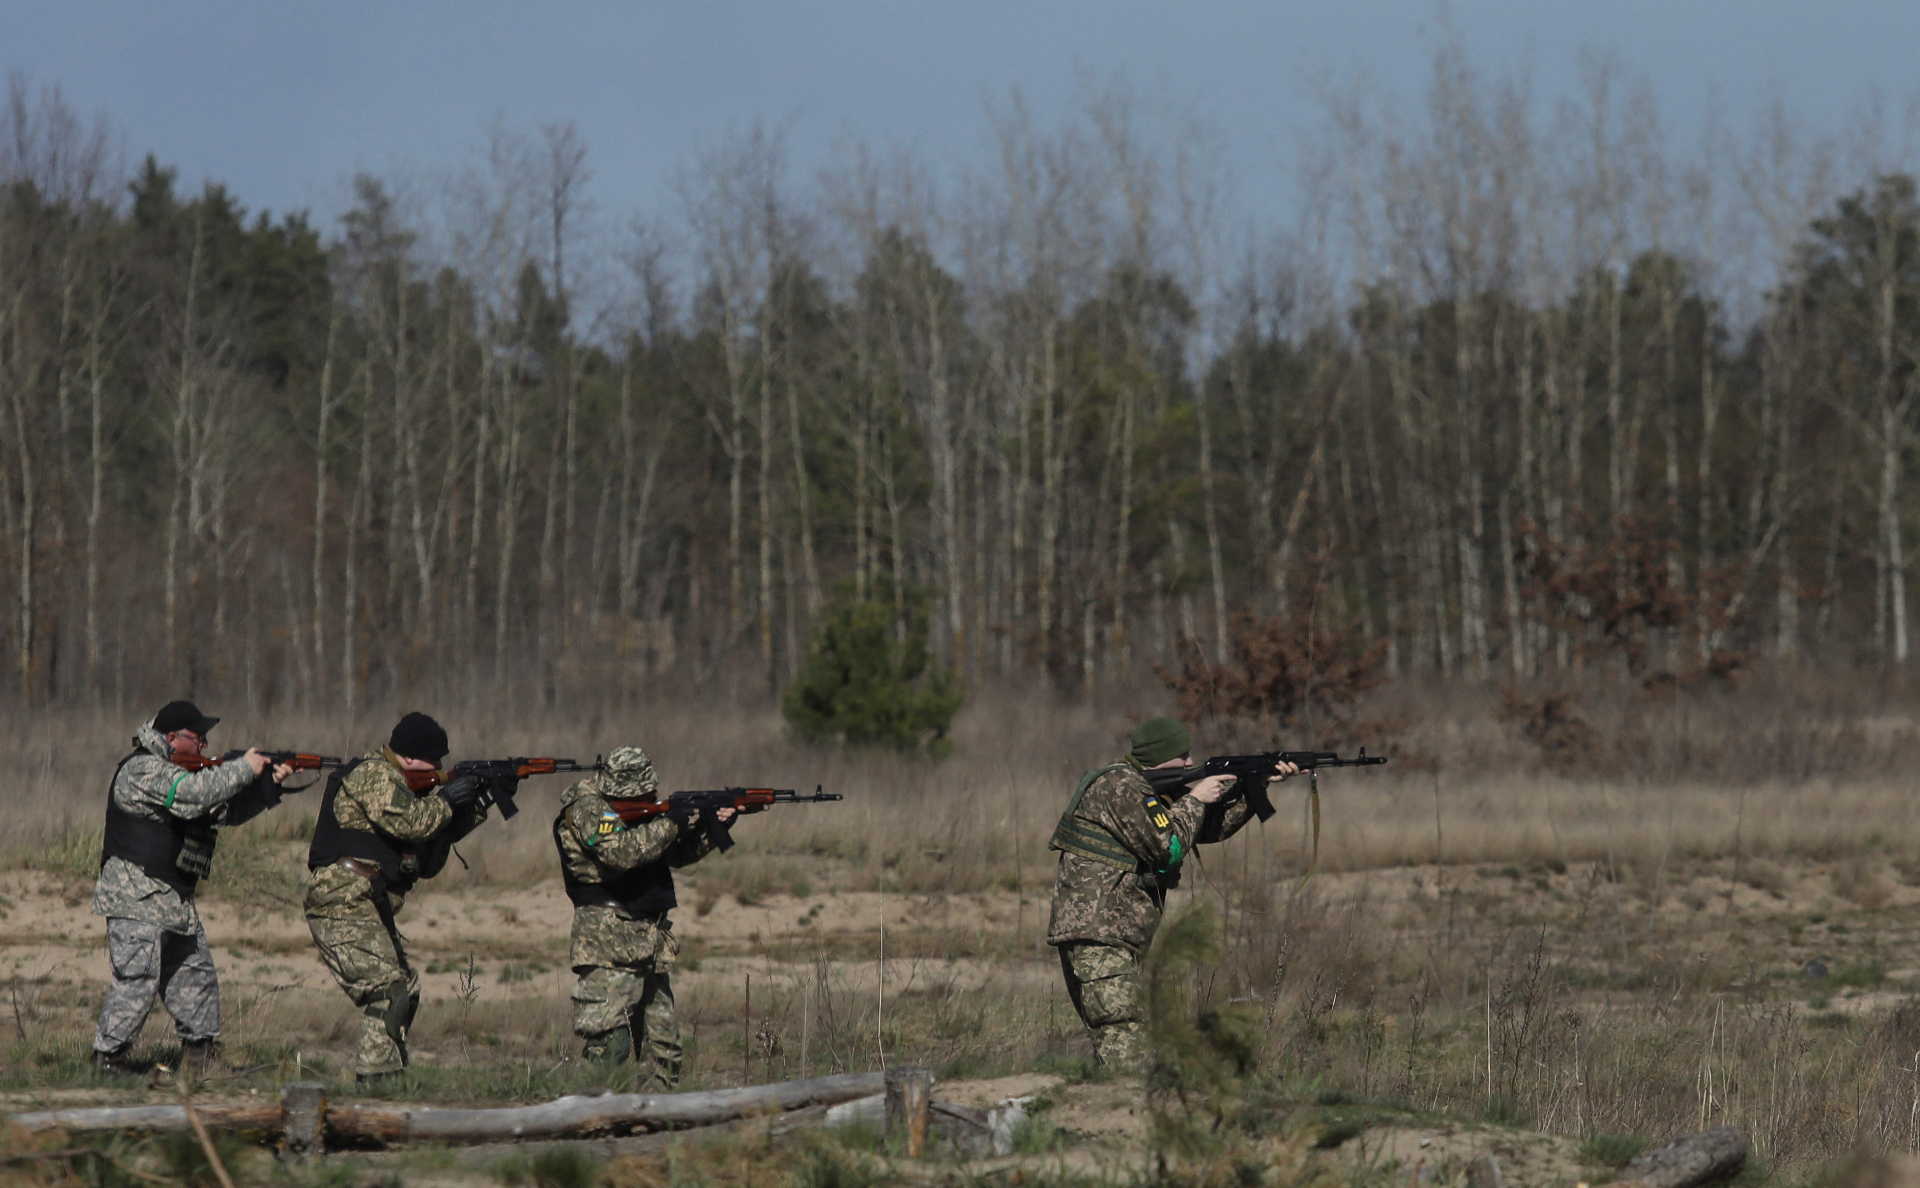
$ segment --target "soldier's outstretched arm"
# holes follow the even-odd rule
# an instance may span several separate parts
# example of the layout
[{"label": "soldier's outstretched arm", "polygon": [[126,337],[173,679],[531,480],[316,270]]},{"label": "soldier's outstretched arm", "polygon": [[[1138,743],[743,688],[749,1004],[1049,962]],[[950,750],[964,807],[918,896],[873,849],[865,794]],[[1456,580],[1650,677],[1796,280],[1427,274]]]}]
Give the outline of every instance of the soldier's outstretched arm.
[{"label": "soldier's outstretched arm", "polygon": [[223,764],[190,772],[168,761],[150,755],[138,757],[127,764],[112,793],[123,808],[148,807],[187,820],[203,818],[242,793],[255,777],[250,769],[243,763]]}]

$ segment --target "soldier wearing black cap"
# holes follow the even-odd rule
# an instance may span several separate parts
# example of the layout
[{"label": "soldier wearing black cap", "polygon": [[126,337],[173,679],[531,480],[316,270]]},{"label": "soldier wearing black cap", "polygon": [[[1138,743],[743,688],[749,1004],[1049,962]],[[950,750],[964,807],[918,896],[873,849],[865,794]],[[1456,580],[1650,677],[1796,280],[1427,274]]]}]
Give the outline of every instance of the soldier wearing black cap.
[{"label": "soldier wearing black cap", "polygon": [[212,957],[194,902],[197,880],[208,875],[219,826],[240,824],[280,802],[278,785],[292,770],[284,765],[263,780],[269,760],[250,748],[240,761],[189,770],[181,764],[198,758],[217,719],[205,715],[190,701],[173,701],[137,729],[133,752],[120,761],[110,785],[100,870],[91,911],[107,918],[112,981],[103,1004],[93,1045],[95,1069],[106,1074],[130,1074],[127,1057],[158,996],[173,1017],[187,1073],[202,1073],[216,1060],[219,1029],[219,990]]},{"label": "soldier wearing black cap", "polygon": [[468,775],[420,796],[409,787],[408,773],[433,774],[449,750],[446,732],[428,714],[407,713],[394,728],[388,743],[336,772],[328,782],[309,854],[310,881],[304,904],[305,915],[322,960],[363,1016],[354,1067],[360,1081],[398,1075],[408,1063],[407,1033],[419,1004],[420,976],[409,963],[393,918],[416,882],[439,873],[450,842],[476,826],[485,814],[476,803],[480,785]]}]

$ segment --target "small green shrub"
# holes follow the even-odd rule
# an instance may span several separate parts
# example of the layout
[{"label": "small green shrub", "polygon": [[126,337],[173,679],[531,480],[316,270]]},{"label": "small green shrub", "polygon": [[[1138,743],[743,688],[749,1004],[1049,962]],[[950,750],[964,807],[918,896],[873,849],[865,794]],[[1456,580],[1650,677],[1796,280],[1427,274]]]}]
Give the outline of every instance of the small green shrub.
[{"label": "small green shrub", "polygon": [[824,1142],[810,1145],[801,1155],[791,1181],[795,1188],[871,1188],[884,1182],[883,1176],[855,1157],[851,1157],[834,1146]]},{"label": "small green shrub", "polygon": [[923,748],[936,759],[952,751],[946,735],[964,698],[950,674],[933,661],[929,648],[929,592],[915,589],[899,603],[838,597],[822,609],[800,680],[782,694],[782,714],[798,736],[810,742],[841,742],[850,746],[889,746],[906,752]]},{"label": "small green shrub", "polygon": [[1615,1168],[1623,1166],[1646,1148],[1645,1140],[1633,1135],[1614,1132],[1596,1131],[1585,1137],[1579,1151],[1579,1159],[1586,1166],[1600,1168]]},{"label": "small green shrub", "polygon": [[1045,1116],[1043,1112],[1035,1112],[1023,1117],[1016,1123],[1011,1136],[1012,1152],[1021,1155],[1042,1155],[1059,1149],[1067,1143],[1067,1133]]},{"label": "small green shrub", "polygon": [[1510,1096],[1502,1094],[1494,1096],[1480,1113],[1481,1120],[1494,1125],[1519,1128],[1531,1125],[1532,1117],[1518,1101]]},{"label": "small green shrub", "polygon": [[[170,1177],[187,1185],[200,1186],[218,1186],[219,1179],[197,1137],[188,1131],[166,1135],[159,1140],[162,1159]],[[214,1150],[223,1165],[238,1183],[246,1179],[237,1167],[249,1152],[248,1144],[240,1136],[228,1133],[214,1132],[210,1135]]]}]

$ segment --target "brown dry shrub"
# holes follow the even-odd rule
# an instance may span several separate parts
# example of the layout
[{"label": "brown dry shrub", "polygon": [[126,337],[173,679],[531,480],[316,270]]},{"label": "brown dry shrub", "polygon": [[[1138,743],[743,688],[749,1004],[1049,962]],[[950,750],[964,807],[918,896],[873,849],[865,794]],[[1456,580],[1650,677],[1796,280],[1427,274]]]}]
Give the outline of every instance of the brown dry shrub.
[{"label": "brown dry shrub", "polygon": [[1885,906],[1892,896],[1891,882],[1885,869],[1879,861],[1868,855],[1855,855],[1837,861],[1834,866],[1833,883],[1836,893],[1863,908],[1874,910]]},{"label": "brown dry shrub", "polygon": [[1758,858],[1747,860],[1741,864],[1738,878],[1740,882],[1756,890],[1762,891],[1783,898],[1787,888],[1787,878],[1781,867],[1776,863],[1767,859]]},{"label": "brown dry shrub", "polygon": [[1262,617],[1238,615],[1229,633],[1229,662],[1214,663],[1198,640],[1188,636],[1179,641],[1183,657],[1179,671],[1157,666],[1155,672],[1173,693],[1188,720],[1248,719],[1262,724],[1275,736],[1291,724],[1311,722],[1316,741],[1338,741],[1354,734],[1353,708],[1363,695],[1392,679],[1384,664],[1387,642],[1366,643],[1361,624],[1346,620],[1327,621],[1310,602],[1301,602],[1289,613]]},{"label": "brown dry shrub", "polygon": [[[1746,603],[1741,594],[1743,572],[1736,567],[1705,573],[1693,591],[1680,584],[1673,557],[1681,551],[1679,542],[1659,534],[1659,524],[1653,517],[1618,516],[1604,540],[1589,528],[1578,545],[1558,540],[1529,519],[1521,519],[1514,529],[1516,557],[1530,577],[1521,595],[1527,617],[1568,635],[1587,658],[1616,661],[1646,690],[1659,693],[1716,681],[1724,684],[1752,658],[1750,653],[1724,647],[1727,636],[1739,625]],[[1673,668],[1653,668],[1657,657],[1673,663]]]},{"label": "brown dry shrub", "polygon": [[1578,693],[1563,690],[1528,696],[1508,687],[1502,693],[1502,704],[1494,711],[1496,720],[1518,726],[1522,735],[1537,747],[1544,762],[1555,771],[1569,772],[1588,766],[1596,755],[1595,730],[1572,710],[1581,700]]}]

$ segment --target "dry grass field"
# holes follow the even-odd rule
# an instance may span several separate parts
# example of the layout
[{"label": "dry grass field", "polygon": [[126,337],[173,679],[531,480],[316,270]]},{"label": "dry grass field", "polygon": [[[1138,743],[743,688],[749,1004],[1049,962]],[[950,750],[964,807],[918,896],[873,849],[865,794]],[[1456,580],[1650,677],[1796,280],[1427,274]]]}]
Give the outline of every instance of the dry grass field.
[{"label": "dry grass field", "polygon": [[[1193,1006],[1234,1012],[1252,1028],[1256,1057],[1237,1104],[1247,1137],[1234,1162],[1166,1182],[1385,1184],[1460,1172],[1469,1156],[1499,1149],[1531,1184],[1600,1180],[1642,1144],[1724,1121],[1753,1135],[1748,1182],[1811,1183],[1859,1151],[1908,1151],[1920,1144],[1920,820],[1902,765],[1916,744],[1911,718],[1804,690],[1591,719],[1614,761],[1559,775],[1470,698],[1439,712],[1408,699],[1375,707],[1397,727],[1388,769],[1326,775],[1317,873],[1300,885],[1309,849],[1303,781],[1277,794],[1281,815],[1191,862],[1174,911],[1203,907],[1221,923],[1219,954],[1190,974]],[[1138,1089],[1094,1076],[1044,934],[1053,871],[1044,839],[1079,769],[1108,757],[1152,700],[1094,708],[980,696],[959,721],[957,757],[936,766],[901,756],[823,752],[786,742],[772,713],[670,702],[618,715],[555,715],[531,722],[446,711],[456,755],[592,755],[631,740],[649,747],[669,789],[761,782],[845,792],[845,802],[778,810],[743,821],[737,849],[686,872],[676,919],[685,948],[676,986],[689,1046],[688,1087],[723,1086],[912,1062],[932,1065],[953,1093],[1038,1087],[1054,1105],[1028,1139],[1026,1162],[939,1171],[955,1183],[1138,1182],[1156,1140]],[[522,785],[522,817],[489,823],[400,918],[427,981],[408,1100],[531,1101],[607,1080],[579,1063],[568,1023],[567,922],[546,828],[563,783],[556,776]],[[0,801],[10,846],[0,884],[0,1027],[10,1033],[0,1083],[7,1107],[144,1095],[93,1087],[82,1067],[106,973],[102,923],[87,913],[104,781],[138,712],[36,720]],[[281,1079],[340,1076],[356,1020],[313,956],[297,907],[314,796],[227,836],[202,904],[222,972],[230,1058],[252,1072],[210,1091],[270,1093]],[[883,1153],[822,1139],[783,1155],[738,1148],[577,1170],[585,1183],[779,1182],[888,1183]],[[380,738],[387,720],[264,721],[226,710],[216,741],[358,753]],[[328,1173],[338,1182],[564,1182],[517,1162],[482,1168],[419,1156]],[[157,1011],[142,1051],[165,1060],[172,1030]],[[66,1175],[29,1160],[0,1165],[0,1175]]]}]

